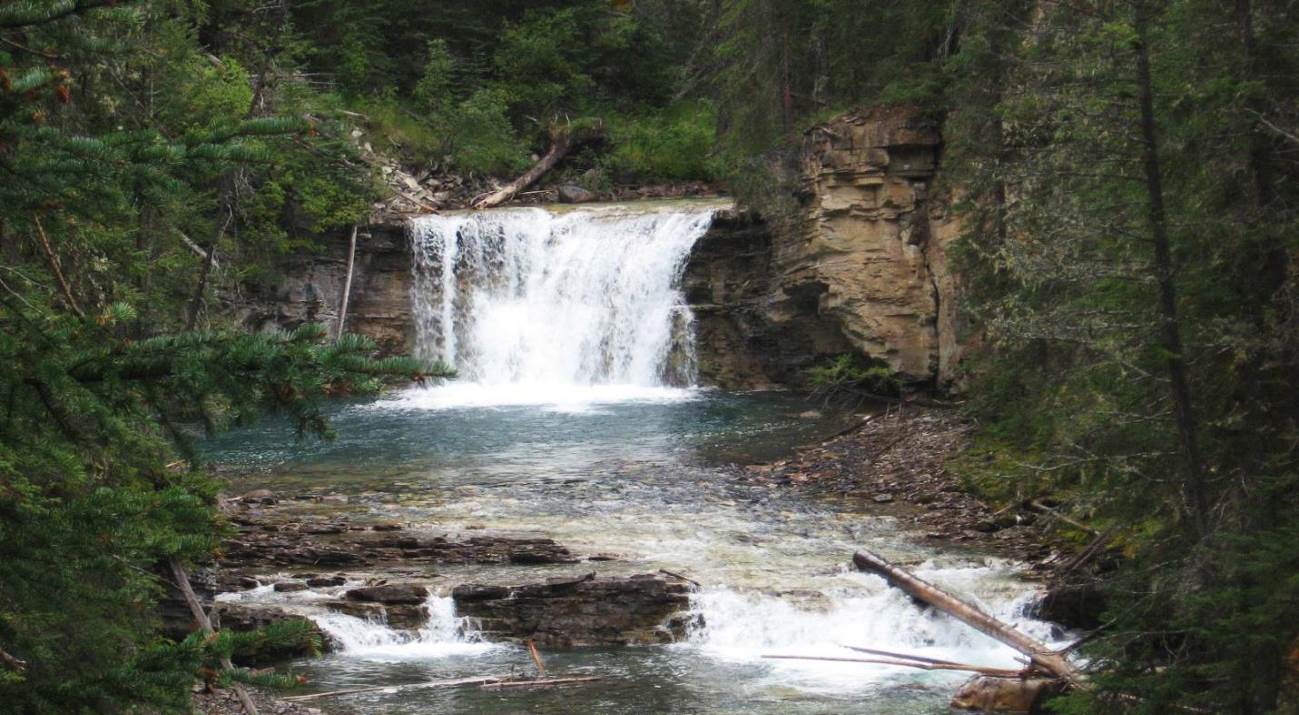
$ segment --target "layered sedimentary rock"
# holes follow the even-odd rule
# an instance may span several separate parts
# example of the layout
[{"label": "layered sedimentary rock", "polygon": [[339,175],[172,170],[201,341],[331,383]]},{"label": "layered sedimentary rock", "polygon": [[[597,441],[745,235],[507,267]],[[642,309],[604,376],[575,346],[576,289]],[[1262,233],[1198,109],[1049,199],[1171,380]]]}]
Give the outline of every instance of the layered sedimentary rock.
[{"label": "layered sedimentary rock", "polygon": [[932,190],[942,141],[937,126],[911,108],[887,108],[846,115],[808,131],[802,148],[798,212],[785,230],[768,232],[753,215],[720,216],[716,227],[697,244],[686,273],[687,294],[697,313],[704,374],[720,384],[755,385],[765,382],[797,382],[803,371],[823,358],[853,350],[884,361],[907,382],[949,384],[960,352],[957,282],[949,267],[947,248],[960,232],[945,203]]},{"label": "layered sedimentary rock", "polygon": [[[411,256],[404,223],[374,224],[359,230],[351,289],[346,315],[346,330],[373,338],[384,354],[407,354],[414,344],[414,328],[410,306]],[[321,235],[316,242],[324,248],[318,253],[298,253],[287,257],[278,267],[281,277],[275,286],[250,286],[244,295],[227,297],[232,312],[250,329],[261,330],[276,328],[290,330],[306,323],[321,323],[332,331],[337,327],[346,275],[350,231]]]},{"label": "layered sedimentary rock", "polygon": [[[720,211],[709,231],[696,242],[684,272],[683,289],[695,315],[696,344],[703,382],[726,387],[755,387],[802,382],[807,369],[835,355],[854,352],[884,361],[906,382],[944,387],[952,384],[965,340],[959,312],[959,282],[949,263],[948,249],[961,231],[944,194],[934,188],[942,144],[938,126],[913,108],[893,107],[848,114],[811,129],[805,136],[796,175],[798,205],[779,232],[751,211]],[[404,225],[389,222],[361,230],[346,329],[374,338],[387,354],[410,353],[415,345],[411,298],[411,249]],[[348,234],[323,237],[326,251],[287,259],[281,270],[286,277],[277,288],[255,290],[234,303],[249,328],[290,327],[313,321],[335,327],[345,279]]]},{"label": "layered sedimentary rock", "polygon": [[690,584],[682,580],[653,573],[622,578],[597,578],[592,574],[578,579],[556,579],[543,583],[509,586],[461,585],[452,591],[457,616],[469,619],[475,630],[488,640],[526,641],[533,640],[541,647],[558,648],[669,643],[684,638],[688,621]]}]

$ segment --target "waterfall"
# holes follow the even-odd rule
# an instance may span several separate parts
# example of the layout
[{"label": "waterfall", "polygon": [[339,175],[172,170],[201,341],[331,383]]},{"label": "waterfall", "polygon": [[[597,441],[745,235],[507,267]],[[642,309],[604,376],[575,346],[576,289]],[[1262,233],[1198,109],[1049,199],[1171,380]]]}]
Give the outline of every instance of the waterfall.
[{"label": "waterfall", "polygon": [[416,319],[416,355],[441,359],[458,369],[459,383],[490,388],[507,388],[514,394],[612,386],[636,388],[684,387],[696,382],[696,362],[692,331],[693,318],[678,284],[693,243],[709,228],[715,207],[636,208],[616,206],[558,213],[537,208],[517,208],[416,218],[410,224],[413,249],[413,306]]}]

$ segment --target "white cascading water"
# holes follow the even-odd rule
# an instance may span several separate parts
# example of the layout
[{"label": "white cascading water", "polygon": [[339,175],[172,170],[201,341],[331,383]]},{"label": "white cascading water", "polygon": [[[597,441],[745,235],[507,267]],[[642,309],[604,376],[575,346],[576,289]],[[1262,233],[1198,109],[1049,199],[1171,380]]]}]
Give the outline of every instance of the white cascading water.
[{"label": "white cascading water", "polygon": [[678,285],[691,247],[710,226],[715,207],[639,209],[608,207],[556,213],[534,207],[415,218],[410,224],[414,253],[413,307],[416,318],[416,352],[420,357],[440,359],[458,369],[461,376],[436,396],[449,404],[542,403],[580,399],[611,400],[672,395],[673,389],[693,385],[696,377],[691,314]]},{"label": "white cascading water", "polygon": [[313,615],[313,621],[337,643],[341,651],[351,656],[377,660],[436,658],[458,655],[473,655],[489,651],[495,646],[484,642],[463,630],[454,610],[454,603],[450,597],[431,595],[425,603],[428,620],[424,627],[413,634],[395,630],[382,623],[333,612]]}]

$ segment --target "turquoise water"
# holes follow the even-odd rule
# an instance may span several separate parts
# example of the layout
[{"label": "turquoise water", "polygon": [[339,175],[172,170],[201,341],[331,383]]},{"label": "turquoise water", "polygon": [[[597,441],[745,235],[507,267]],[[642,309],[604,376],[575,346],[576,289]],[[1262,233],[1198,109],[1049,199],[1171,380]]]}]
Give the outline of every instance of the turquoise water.
[{"label": "turquoise water", "polygon": [[487,533],[554,538],[580,554],[613,553],[621,560],[544,566],[439,566],[429,585],[431,626],[414,638],[345,616],[326,616],[313,604],[311,592],[278,594],[264,588],[244,596],[314,616],[347,647],[322,659],[292,663],[319,690],[533,671],[522,648],[476,642],[455,618],[447,593],[462,582],[517,583],[590,572],[623,575],[669,569],[701,582],[692,607],[705,623],[680,644],[545,654],[551,675],[600,675],[600,683],[556,690],[420,690],[347,696],[312,703],[336,713],[940,713],[962,676],[849,663],[763,660],[762,654],[851,655],[842,645],[867,646],[1000,666],[1014,666],[1013,652],[945,617],[923,613],[880,580],[845,568],[854,549],[865,546],[912,564],[921,575],[962,593],[1047,638],[1051,630],[1018,614],[1032,588],[1012,578],[1010,564],[921,548],[886,515],[854,512],[841,504],[809,500],[787,490],[743,479],[727,461],[766,459],[840,429],[851,416],[823,414],[819,406],[796,396],[653,388],[647,391],[591,393],[518,405],[445,387],[405,391],[374,400],[340,403],[332,409],[337,441],[296,441],[288,424],[272,422],[219,437],[205,451],[232,483],[231,491],[268,487],[282,493],[343,494],[347,510],[403,521],[409,532],[456,537]]}]

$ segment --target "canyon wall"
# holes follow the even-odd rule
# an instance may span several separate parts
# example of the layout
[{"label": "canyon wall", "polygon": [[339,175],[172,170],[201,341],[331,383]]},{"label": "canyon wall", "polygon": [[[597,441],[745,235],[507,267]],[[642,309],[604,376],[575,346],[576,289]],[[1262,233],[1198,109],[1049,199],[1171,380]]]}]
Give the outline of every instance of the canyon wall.
[{"label": "canyon wall", "polygon": [[703,374],[711,381],[733,387],[798,382],[806,369],[832,356],[852,351],[885,361],[907,384],[947,386],[953,382],[962,347],[957,277],[949,270],[948,247],[961,231],[944,200],[932,194],[942,142],[938,127],[911,108],[886,108],[842,116],[808,131],[802,146],[798,211],[787,231],[769,231],[750,213],[719,217],[718,228],[699,241],[686,272],[687,297],[696,308]]},{"label": "canyon wall", "polygon": [[[710,230],[696,243],[684,272],[683,289],[693,309],[701,376],[706,383],[731,388],[754,388],[803,382],[807,368],[849,351],[885,361],[907,384],[950,388],[963,347],[958,278],[949,267],[948,249],[961,230],[944,199],[933,191],[942,142],[938,127],[914,110],[890,107],[842,116],[807,132],[801,152],[797,212],[786,231],[775,231],[753,211],[729,210],[718,213]],[[388,222],[361,230],[346,329],[375,339],[385,354],[409,353],[415,344],[411,302],[411,253],[404,223]],[[324,237],[321,253],[289,257],[280,267],[285,279],[276,286],[253,289],[230,301],[230,309],[251,329],[290,328],[315,320],[335,329],[345,277],[348,236],[342,233]]]}]

